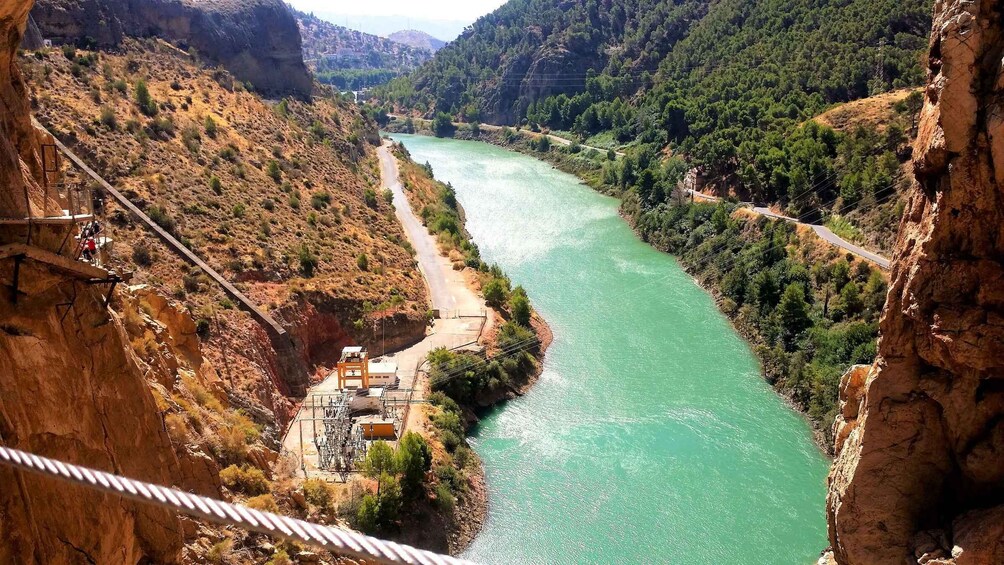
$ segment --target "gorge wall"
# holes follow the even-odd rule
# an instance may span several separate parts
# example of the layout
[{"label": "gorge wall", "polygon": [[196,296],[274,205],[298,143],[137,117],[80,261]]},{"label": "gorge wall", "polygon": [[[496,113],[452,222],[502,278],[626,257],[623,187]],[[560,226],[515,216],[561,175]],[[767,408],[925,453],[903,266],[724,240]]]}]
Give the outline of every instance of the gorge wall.
[{"label": "gorge wall", "polygon": [[[20,284],[14,289],[12,260],[0,261],[3,297],[0,301],[0,444],[164,484],[184,484],[184,472],[122,327],[105,306],[101,289],[79,284],[44,263],[25,262],[21,267]],[[144,559],[167,563],[175,562],[183,544],[181,522],[170,513],[0,468],[0,561],[4,563],[84,563],[137,562]],[[0,216],[9,218],[42,212],[46,201],[41,195],[40,133],[31,126],[26,89],[14,58],[32,4],[31,0],[1,0],[0,5],[0,155]],[[67,226],[53,230],[40,229],[32,244],[53,253]],[[4,227],[0,232],[0,247],[21,240],[24,228]]]},{"label": "gorge wall", "polygon": [[187,48],[194,48],[198,54],[224,66],[240,80],[250,82],[259,91],[271,94],[291,94],[303,97],[309,96],[312,90],[312,79],[304,63],[298,24],[289,8],[280,0],[39,0],[31,14],[43,37],[60,42],[94,43],[102,47],[119,46],[125,37],[161,37]]},{"label": "gorge wall", "polygon": [[890,293],[882,323],[878,357],[872,368],[849,371],[841,385],[842,413],[836,423],[837,455],[829,480],[827,511],[834,560],[840,564],[907,563],[983,564],[1004,562],[1004,106],[1004,6],[989,0],[941,0],[937,2],[928,63],[928,85],[914,160],[916,182],[900,230]]}]

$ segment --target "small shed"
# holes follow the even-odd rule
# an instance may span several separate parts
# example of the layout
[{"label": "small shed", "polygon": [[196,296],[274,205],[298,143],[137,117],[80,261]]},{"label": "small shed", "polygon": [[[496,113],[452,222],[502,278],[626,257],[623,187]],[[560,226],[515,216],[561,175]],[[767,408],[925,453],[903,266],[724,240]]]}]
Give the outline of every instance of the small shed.
[{"label": "small shed", "polygon": [[397,373],[399,367],[394,361],[383,359],[375,359],[369,361],[368,373],[371,386],[386,387],[396,387],[398,379]]}]

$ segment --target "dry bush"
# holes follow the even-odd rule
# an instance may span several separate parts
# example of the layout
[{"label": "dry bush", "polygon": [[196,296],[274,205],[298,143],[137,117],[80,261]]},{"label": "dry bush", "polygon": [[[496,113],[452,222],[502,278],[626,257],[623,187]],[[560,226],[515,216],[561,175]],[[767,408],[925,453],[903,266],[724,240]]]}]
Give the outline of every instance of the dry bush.
[{"label": "dry bush", "polygon": [[194,377],[188,376],[182,376],[182,381],[186,389],[190,392],[197,403],[201,406],[214,413],[223,413],[224,409],[219,400],[214,396],[200,383]]},{"label": "dry bush", "polygon": [[238,427],[234,426],[225,426],[217,432],[213,439],[213,447],[218,457],[226,463],[234,464],[243,463],[246,459],[248,450],[247,439],[245,431]]},{"label": "dry bush", "polygon": [[233,541],[231,538],[225,538],[211,547],[207,554],[206,558],[210,563],[219,564],[224,563],[226,558],[232,553]]},{"label": "dry bush", "polygon": [[253,509],[266,512],[277,513],[278,511],[278,506],[271,494],[265,494],[251,498],[246,501],[245,505]]},{"label": "dry bush", "polygon": [[333,510],[334,494],[330,485],[321,479],[308,479],[303,484],[304,497],[308,503],[325,511]]},{"label": "dry bush", "polygon": [[260,495],[269,493],[271,484],[263,472],[259,469],[245,465],[240,467],[232,465],[220,471],[220,477],[223,484],[232,491],[238,491],[248,495]]},{"label": "dry bush", "polygon": [[241,410],[227,413],[225,417],[227,422],[230,426],[238,429],[244,433],[246,443],[250,445],[258,441],[260,437],[261,432],[258,426]]},{"label": "dry bush", "polygon": [[165,415],[165,425],[172,442],[176,445],[181,445],[186,444],[189,440],[189,434],[188,427],[185,416],[175,413]]}]

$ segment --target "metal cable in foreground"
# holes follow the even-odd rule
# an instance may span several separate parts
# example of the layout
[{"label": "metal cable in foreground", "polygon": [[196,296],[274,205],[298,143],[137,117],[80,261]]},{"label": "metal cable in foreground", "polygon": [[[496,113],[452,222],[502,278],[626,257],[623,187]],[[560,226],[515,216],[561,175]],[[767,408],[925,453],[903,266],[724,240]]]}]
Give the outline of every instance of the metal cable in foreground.
[{"label": "metal cable in foreground", "polygon": [[230,525],[276,537],[284,538],[323,548],[339,554],[384,564],[463,565],[471,562],[379,539],[342,529],[315,524],[220,501],[73,465],[0,446],[0,464],[77,484],[85,487],[107,492],[141,502],[155,505],[224,525]]}]

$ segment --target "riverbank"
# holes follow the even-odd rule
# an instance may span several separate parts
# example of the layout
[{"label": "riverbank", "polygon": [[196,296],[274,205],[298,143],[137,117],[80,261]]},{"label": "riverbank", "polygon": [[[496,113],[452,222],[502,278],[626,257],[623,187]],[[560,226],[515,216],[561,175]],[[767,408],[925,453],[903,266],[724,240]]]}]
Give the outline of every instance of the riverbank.
[{"label": "riverbank", "polygon": [[[433,309],[439,312],[435,330],[442,335],[463,336],[451,344],[432,342],[425,350],[412,385],[415,390],[413,401],[427,401],[436,388],[429,375],[435,371],[434,363],[422,370],[428,359],[438,351],[483,350],[487,359],[499,354],[499,330],[505,330],[512,316],[501,305],[484,299],[485,286],[495,279],[495,275],[486,276],[490,270],[479,259],[477,249],[464,227],[463,211],[446,187],[436,181],[431,172],[413,163],[402,148],[386,143],[379,151],[384,188],[391,191],[396,212],[416,253],[419,267],[429,286]],[[453,506],[440,503],[436,507],[442,515],[446,545],[440,549],[455,555],[464,550],[478,534],[487,516],[489,504],[482,461],[471,451],[473,463],[455,458],[443,436],[443,429],[429,413],[441,409],[427,404],[416,404],[417,410],[409,410],[403,434],[414,430],[426,438],[433,450],[433,466],[437,476],[445,478],[456,501]],[[460,404],[465,411],[464,434],[477,422],[479,413],[526,394],[540,376],[546,351],[552,340],[552,333],[543,319],[533,311],[530,323],[537,340],[532,369],[521,379],[478,398],[475,405]],[[418,516],[416,521],[402,524],[402,540],[424,546],[443,542],[429,539],[429,528],[424,516]],[[457,320],[471,320],[475,312],[484,312],[484,321],[474,337],[463,331],[469,324],[457,328]],[[464,477],[465,483],[456,485],[451,478],[458,474]],[[437,498],[447,495],[436,490]]]},{"label": "riverbank", "polygon": [[826,540],[822,503],[827,463],[811,440],[809,428],[762,380],[755,356],[711,300],[680,267],[677,260],[640,241],[618,214],[618,202],[585,188],[576,179],[543,162],[487,144],[397,134],[417,163],[428,163],[438,179],[451,182],[467,216],[466,227],[480,244],[483,261],[497,263],[525,287],[558,336],[548,351],[543,375],[523,399],[485,414],[472,432],[471,444],[484,462],[491,502],[488,521],[463,557],[489,565],[516,562],[538,563],[691,561],[753,565],[769,554],[776,563],[809,563]]},{"label": "riverbank", "polygon": [[[671,254],[702,288],[714,298],[719,308],[758,357],[762,376],[786,403],[810,422],[815,443],[827,456],[832,454],[832,422],[836,413],[839,378],[847,367],[864,362],[874,349],[878,317],[886,280],[876,281],[868,264],[849,256],[845,257],[811,233],[793,228],[789,230],[778,229],[778,236],[793,242],[791,264],[806,271],[804,299],[822,311],[814,316],[822,320],[809,325],[822,328],[799,329],[797,338],[814,342],[808,347],[826,350],[825,361],[817,364],[808,355],[799,355],[791,342],[779,347],[779,336],[787,331],[774,320],[769,321],[756,303],[756,312],[743,308],[743,298],[736,295],[736,288],[724,289],[727,271],[737,268],[739,249],[751,254],[755,245],[780,251],[784,246],[774,241],[774,229],[763,229],[768,225],[780,223],[730,210],[729,233],[709,233],[694,241],[683,228],[679,233],[660,233],[667,221],[641,212],[635,194],[622,192],[604,182],[605,157],[592,152],[572,153],[569,147],[541,149],[534,138],[510,128],[493,129],[462,127],[453,132],[456,139],[480,141],[545,161],[561,171],[571,174],[595,190],[621,200],[621,215],[640,239],[661,251]],[[710,222],[715,205],[683,204],[688,211],[681,216],[698,218],[699,223]],[[780,287],[771,292],[778,300],[764,305],[768,315],[776,309],[789,279],[782,272],[772,284]],[[426,124],[418,120],[415,124],[420,135],[432,135]],[[754,269],[740,289],[745,293],[758,273]],[[730,249],[730,260],[715,256],[724,249]],[[835,277],[839,282],[830,281],[833,271],[849,273]],[[834,308],[848,311],[835,318],[832,314]],[[856,288],[841,292],[851,282]],[[808,276],[815,267],[816,276]],[[397,122],[391,129],[404,125]],[[760,241],[766,235],[768,243]]]}]

